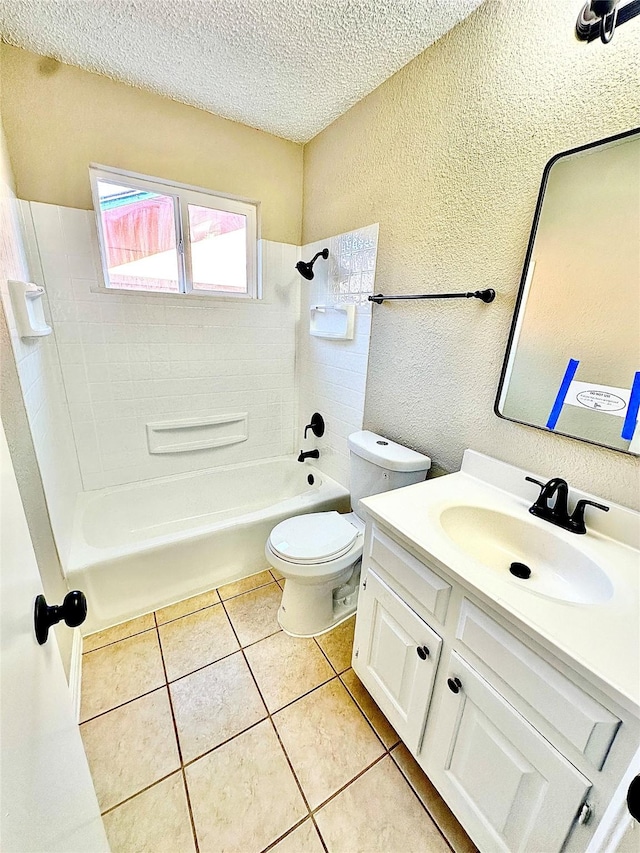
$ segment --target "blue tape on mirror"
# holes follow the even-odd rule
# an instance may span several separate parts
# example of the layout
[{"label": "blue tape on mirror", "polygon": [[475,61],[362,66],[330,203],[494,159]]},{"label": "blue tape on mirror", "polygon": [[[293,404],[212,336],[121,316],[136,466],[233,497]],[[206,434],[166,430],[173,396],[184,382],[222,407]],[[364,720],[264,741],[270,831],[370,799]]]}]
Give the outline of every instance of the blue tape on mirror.
[{"label": "blue tape on mirror", "polygon": [[548,419],[546,425],[547,429],[553,430],[556,426],[570,386],[577,371],[580,360],[570,359],[567,366],[566,370]]},{"label": "blue tape on mirror", "polygon": [[636,372],[631,389],[629,401],[625,418],[621,434],[621,439],[632,441],[637,423],[640,406],[640,372]]}]

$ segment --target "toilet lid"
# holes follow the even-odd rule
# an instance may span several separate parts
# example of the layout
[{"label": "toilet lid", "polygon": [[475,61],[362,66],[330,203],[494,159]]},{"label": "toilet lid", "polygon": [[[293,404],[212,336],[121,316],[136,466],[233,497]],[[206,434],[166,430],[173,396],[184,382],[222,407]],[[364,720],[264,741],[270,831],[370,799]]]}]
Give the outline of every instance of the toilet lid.
[{"label": "toilet lid", "polygon": [[270,544],[275,554],[285,560],[302,564],[318,562],[340,557],[350,549],[358,535],[358,530],[337,512],[322,512],[293,517],[282,522],[275,527],[270,536]]}]

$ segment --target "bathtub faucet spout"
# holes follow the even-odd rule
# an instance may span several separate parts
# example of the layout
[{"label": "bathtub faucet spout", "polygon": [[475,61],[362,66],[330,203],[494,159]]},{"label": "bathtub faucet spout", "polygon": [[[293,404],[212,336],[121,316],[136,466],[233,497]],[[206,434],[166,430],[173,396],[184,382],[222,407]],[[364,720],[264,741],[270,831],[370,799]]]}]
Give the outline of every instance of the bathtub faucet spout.
[{"label": "bathtub faucet spout", "polygon": [[305,452],[301,451],[298,457],[298,462],[303,462],[309,458],[315,459],[319,459],[320,453],[318,449],[315,449],[310,451]]}]

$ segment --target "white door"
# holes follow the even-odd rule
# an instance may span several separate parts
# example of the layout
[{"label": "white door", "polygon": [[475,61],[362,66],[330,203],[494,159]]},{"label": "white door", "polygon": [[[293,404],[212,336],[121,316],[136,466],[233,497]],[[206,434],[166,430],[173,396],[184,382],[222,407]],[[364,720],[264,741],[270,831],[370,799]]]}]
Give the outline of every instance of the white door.
[{"label": "white door", "polygon": [[425,723],[442,642],[440,637],[370,569],[367,573],[360,596],[356,622],[353,668],[410,750],[417,752]]},{"label": "white door", "polygon": [[33,625],[34,600],[43,590],[4,432],[0,426],[0,730],[1,744],[0,777],[0,847],[4,853],[105,853],[109,850],[98,805],[54,634],[50,632],[48,642],[41,647],[36,642]]},{"label": "white door", "polygon": [[480,849],[513,853],[556,853],[561,850],[592,784],[544,738],[476,672],[455,652],[451,655],[449,689],[445,689],[436,713],[431,717],[419,760],[433,782]]}]

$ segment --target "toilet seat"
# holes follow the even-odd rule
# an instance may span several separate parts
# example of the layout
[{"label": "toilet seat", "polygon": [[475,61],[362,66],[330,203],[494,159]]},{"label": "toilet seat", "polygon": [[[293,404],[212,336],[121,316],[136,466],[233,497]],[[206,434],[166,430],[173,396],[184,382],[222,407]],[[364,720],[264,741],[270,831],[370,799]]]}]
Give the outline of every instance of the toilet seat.
[{"label": "toilet seat", "polygon": [[334,562],[351,550],[359,534],[359,530],[337,512],[322,512],[292,517],[280,523],[272,530],[268,543],[273,553],[285,562],[300,565],[311,565]]}]

